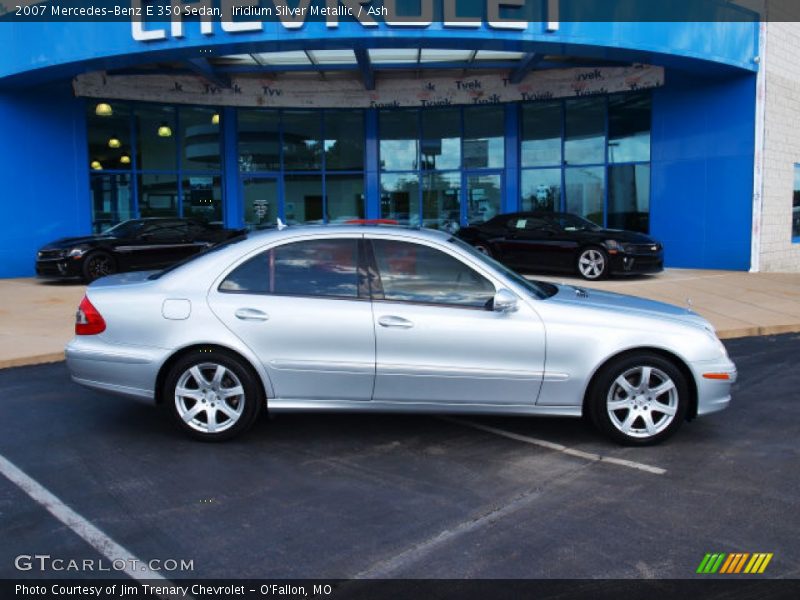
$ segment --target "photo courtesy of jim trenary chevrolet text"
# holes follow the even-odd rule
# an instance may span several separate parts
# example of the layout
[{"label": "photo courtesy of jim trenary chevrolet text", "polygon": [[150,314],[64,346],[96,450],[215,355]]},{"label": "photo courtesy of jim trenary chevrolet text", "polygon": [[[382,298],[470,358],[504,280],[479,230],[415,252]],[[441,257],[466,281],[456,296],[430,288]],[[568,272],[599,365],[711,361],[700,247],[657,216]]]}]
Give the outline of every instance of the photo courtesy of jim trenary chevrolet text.
[{"label": "photo courtesy of jim trenary chevrolet text", "polygon": [[800,4],[783,0],[0,0],[0,484],[0,598],[392,599],[428,597],[448,600],[746,598],[800,597],[800,444],[800,370]]}]

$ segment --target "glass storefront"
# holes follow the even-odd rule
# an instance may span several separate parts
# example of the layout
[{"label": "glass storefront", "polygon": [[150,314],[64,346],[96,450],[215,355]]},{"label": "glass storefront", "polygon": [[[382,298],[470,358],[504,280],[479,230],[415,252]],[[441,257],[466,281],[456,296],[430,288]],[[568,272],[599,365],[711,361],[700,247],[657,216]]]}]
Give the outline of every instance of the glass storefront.
[{"label": "glass storefront", "polygon": [[[650,147],[651,93],[632,93],[505,105],[386,109],[238,109],[225,112],[234,119],[224,139],[236,139],[233,148],[223,148],[221,111],[213,107],[175,106],[114,102],[111,116],[96,116],[93,103],[88,112],[89,165],[95,231],[100,231],[126,218],[154,216],[183,216],[223,224],[230,206],[229,227],[273,225],[279,217],[289,224],[343,222],[370,217],[453,231],[463,225],[483,222],[506,210],[568,211],[609,227],[648,231],[650,207]],[[505,197],[507,188],[520,190],[518,198]],[[367,157],[368,146],[376,148],[376,155]]]},{"label": "glass storefront", "polygon": [[649,232],[651,95],[645,92],[527,104],[522,106],[520,113],[520,210],[564,211],[580,215],[602,226]]}]

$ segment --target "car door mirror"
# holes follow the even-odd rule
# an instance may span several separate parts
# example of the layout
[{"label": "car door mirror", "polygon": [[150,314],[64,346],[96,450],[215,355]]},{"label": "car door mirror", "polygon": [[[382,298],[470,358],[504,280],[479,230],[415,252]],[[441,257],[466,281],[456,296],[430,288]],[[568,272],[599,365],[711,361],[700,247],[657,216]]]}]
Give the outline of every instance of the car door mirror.
[{"label": "car door mirror", "polygon": [[493,311],[503,313],[510,313],[518,310],[518,300],[516,295],[507,289],[499,289],[494,296],[492,307]]}]

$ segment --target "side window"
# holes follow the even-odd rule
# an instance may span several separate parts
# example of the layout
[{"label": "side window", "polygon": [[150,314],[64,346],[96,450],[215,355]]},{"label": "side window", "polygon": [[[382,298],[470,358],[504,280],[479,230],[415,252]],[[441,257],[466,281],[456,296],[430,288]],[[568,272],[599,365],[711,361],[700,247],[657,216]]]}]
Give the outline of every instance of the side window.
[{"label": "side window", "polygon": [[389,240],[373,240],[372,242],[385,300],[461,306],[483,308],[488,306],[495,294],[495,289],[492,283],[460,261],[441,251],[419,244]]},{"label": "side window", "polygon": [[265,251],[236,268],[221,284],[219,290],[223,292],[345,298],[358,298],[359,277],[358,268],[358,241],[353,239],[307,241],[285,244]]}]

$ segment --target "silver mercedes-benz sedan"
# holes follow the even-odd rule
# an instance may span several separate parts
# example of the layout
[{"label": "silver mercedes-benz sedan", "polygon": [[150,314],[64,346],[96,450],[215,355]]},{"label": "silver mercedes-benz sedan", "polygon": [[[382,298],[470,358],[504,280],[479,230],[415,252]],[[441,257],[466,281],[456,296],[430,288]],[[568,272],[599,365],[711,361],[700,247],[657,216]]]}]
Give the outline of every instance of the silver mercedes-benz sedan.
[{"label": "silver mercedes-benz sedan", "polygon": [[435,231],[364,225],[285,228],[257,233],[217,247],[166,271],[108,276],[90,285],[77,313],[76,335],[65,350],[73,380],[91,388],[167,406],[179,428],[202,440],[226,440],[248,429],[263,411],[374,411],[590,417],[597,427],[618,442],[634,445],[654,444],[673,434],[684,421],[726,408],[737,372],[710,324],[691,310],[622,295],[527,280],[450,235]]}]

